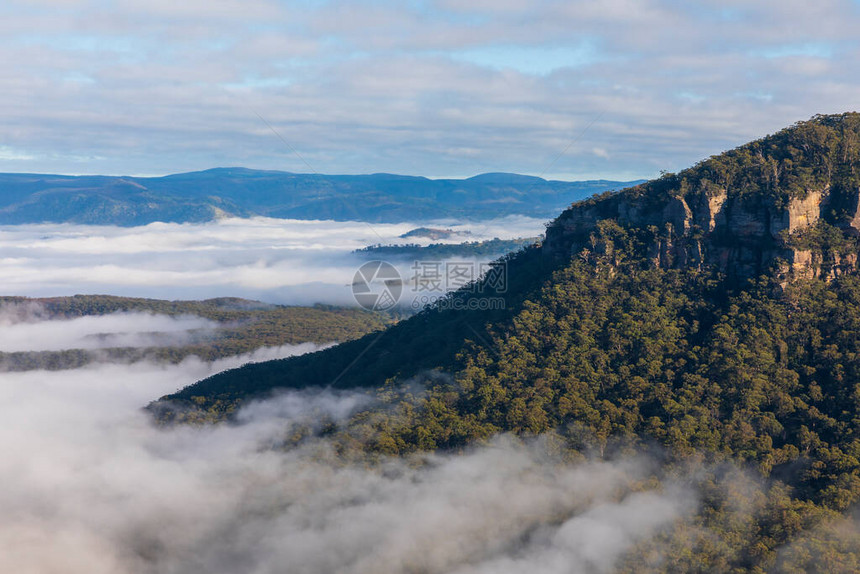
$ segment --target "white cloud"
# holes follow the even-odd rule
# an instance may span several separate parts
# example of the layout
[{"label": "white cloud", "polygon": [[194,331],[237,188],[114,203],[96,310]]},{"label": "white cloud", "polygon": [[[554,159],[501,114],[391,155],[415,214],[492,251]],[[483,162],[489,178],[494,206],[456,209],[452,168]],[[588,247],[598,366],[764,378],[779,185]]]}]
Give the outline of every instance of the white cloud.
[{"label": "white cloud", "polygon": [[609,153],[606,149],[598,147],[594,147],[593,149],[592,147],[592,152],[595,156],[600,157],[604,159],[608,159],[610,158],[610,154]]},{"label": "white cloud", "polygon": [[293,426],[325,416],[340,421],[369,400],[362,395],[315,391],[295,392],[249,407],[238,426],[153,429],[139,407],[151,398],[214,372],[212,367],[190,359],[179,366],[136,365],[100,365],[74,371],[4,374],[0,394],[0,451],[0,506],[0,568],[3,572],[89,574],[282,572],[286,564],[295,573],[463,572],[532,572],[538,574],[586,570],[605,572],[627,548],[694,510],[696,497],[684,489],[633,493],[630,484],[647,473],[649,465],[637,460],[606,463],[563,464],[539,447],[504,438],[461,456],[433,456],[423,468],[394,459],[377,468],[328,462],[324,442],[293,451],[271,450]]},{"label": "white cloud", "polygon": [[203,339],[212,334],[217,323],[195,316],[172,317],[161,315],[138,313],[121,313],[99,316],[87,316],[61,320],[41,320],[41,313],[35,313],[22,322],[16,306],[0,306],[0,352],[35,351],[54,351],[68,349],[99,349],[115,347],[147,347],[180,345]]},{"label": "white cloud", "polygon": [[0,161],[21,160],[27,161],[31,160],[36,159],[33,155],[11,148],[7,146],[0,146]]},{"label": "white cloud", "polygon": [[[845,112],[856,106],[857,78],[837,71],[856,68],[860,57],[856,37],[860,9],[850,0],[828,0],[812,6],[803,2],[716,3],[678,4],[667,0],[591,2],[518,2],[471,4],[465,9],[451,3],[237,2],[124,2],[107,12],[96,1],[48,3],[56,15],[48,17],[30,2],[7,2],[0,9],[0,79],[3,83],[4,170],[127,173],[160,173],[235,164],[301,171],[306,167],[260,124],[259,112],[322,173],[408,172],[433,176],[474,174],[479,171],[541,172],[579,130],[603,111],[602,119],[582,137],[583,154],[572,148],[549,177],[640,176],[683,167],[703,157],[819,113]],[[676,93],[693,93],[704,99],[695,105],[677,105]],[[609,160],[586,152],[594,147],[614,150]],[[456,148],[481,151],[477,154],[450,154],[436,151]],[[736,93],[764,93],[773,99],[737,98]],[[588,58],[574,48],[589,45]]]},{"label": "white cloud", "polygon": [[[206,364],[192,357],[177,365],[100,363],[69,371],[0,373],[0,550],[0,571],[29,574],[177,574],[186,572],[275,574],[279,572],[357,574],[424,572],[428,574],[566,574],[572,572],[608,573],[638,542],[655,541],[646,558],[659,565],[663,548],[657,535],[667,532],[688,542],[690,531],[710,536],[697,513],[700,497],[694,486],[700,482],[726,491],[729,518],[745,524],[754,508],[744,506],[761,495],[762,482],[722,463],[717,478],[694,463],[687,474],[678,466],[668,473],[647,456],[571,462],[558,455],[558,437],[539,437],[526,441],[503,435],[459,454],[429,454],[409,459],[386,459],[376,465],[339,459],[327,439],[317,437],[290,449],[284,442],[300,428],[320,429],[321,421],[342,423],[358,410],[376,405],[369,394],[316,389],[286,391],[269,400],[247,404],[233,425],[156,428],[141,407],[149,401],[219,372],[251,361],[287,357],[319,349],[313,344],[266,349]],[[46,321],[38,306],[24,305],[0,312],[1,331],[49,323],[53,348],[73,345],[92,328],[77,321]],[[121,321],[124,332],[141,334],[152,328],[180,330],[197,326],[181,319],[128,314],[99,318],[99,330]],[[19,348],[33,350],[45,348],[45,332],[17,330]],[[805,551],[803,539],[781,552]],[[844,537],[856,536],[856,524],[846,523]]]},{"label": "white cloud", "polygon": [[[366,260],[351,254],[353,250],[377,243],[431,243],[431,239],[402,239],[398,236],[421,224],[372,224],[349,222],[284,220],[256,218],[223,220],[202,224],[155,223],[140,227],[125,227],[42,224],[0,227],[0,281],[4,295],[45,296],[103,293],[171,299],[197,299],[222,296],[238,296],[285,304],[312,304],[317,302],[355,304],[349,287],[356,269]],[[471,224],[454,221],[429,222],[429,224],[472,233],[454,235],[448,242],[535,236],[543,232],[543,220],[517,216]],[[410,263],[402,263],[401,275],[408,278]]]},{"label": "white cloud", "polygon": [[[653,467],[644,459],[566,464],[541,445],[501,437],[462,456],[429,455],[422,466],[417,461],[389,460],[376,467],[333,460],[330,445],[320,438],[294,449],[283,449],[283,440],[301,425],[316,428],[321,420],[340,422],[373,403],[369,395],[314,389],[286,392],[272,399],[246,405],[234,425],[156,428],[141,407],[153,399],[223,370],[251,361],[287,357],[320,348],[310,344],[268,349],[207,364],[192,357],[177,365],[100,363],[61,372],[32,371],[0,374],[0,484],[0,571],[30,574],[113,574],[282,572],[286,564],[295,573],[456,572],[519,572],[526,566],[536,574],[586,569],[606,572],[628,548],[695,510],[695,494],[667,484],[664,490],[640,492],[634,487]],[[164,328],[168,318],[131,314],[101,318],[103,326],[121,318],[128,332],[141,333],[153,327]],[[40,324],[40,309],[31,305],[3,310],[4,330]],[[83,327],[74,321],[42,321],[56,331],[51,346],[76,345]],[[45,349],[45,333],[17,331],[20,349]],[[169,327],[183,329],[188,323],[182,318]]]}]

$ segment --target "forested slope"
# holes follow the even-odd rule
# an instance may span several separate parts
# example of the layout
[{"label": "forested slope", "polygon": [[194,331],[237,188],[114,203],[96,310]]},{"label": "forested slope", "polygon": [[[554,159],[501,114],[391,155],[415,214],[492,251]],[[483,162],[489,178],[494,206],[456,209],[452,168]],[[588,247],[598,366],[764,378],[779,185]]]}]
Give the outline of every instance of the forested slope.
[{"label": "forested slope", "polygon": [[[860,115],[818,117],[654,182],[572,206],[548,228],[546,242],[507,257],[511,289],[503,295],[506,308],[482,312],[432,308],[383,332],[317,354],[225,372],[163,399],[150,408],[163,421],[229,420],[239,405],[279,389],[315,385],[364,389],[378,401],[342,426],[326,430],[340,451],[390,455],[437,449],[456,451],[501,432],[554,438],[571,456],[609,457],[620,452],[658,451],[664,473],[696,461],[743,468],[763,480],[761,496],[707,489],[715,475],[704,474],[704,503],[693,523],[681,523],[662,538],[674,551],[649,564],[646,544],[627,565],[630,571],[809,571],[854,571],[860,567],[856,525],[845,519],[860,500],[860,277],[857,273]],[[476,296],[474,288],[450,295],[465,302]]]}]

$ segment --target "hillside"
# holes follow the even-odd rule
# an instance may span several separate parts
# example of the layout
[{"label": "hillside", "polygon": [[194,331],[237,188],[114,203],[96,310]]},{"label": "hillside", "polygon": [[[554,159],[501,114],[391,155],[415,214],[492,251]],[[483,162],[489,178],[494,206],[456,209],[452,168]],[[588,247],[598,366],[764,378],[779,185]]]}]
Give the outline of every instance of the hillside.
[{"label": "hillside", "polygon": [[132,226],[156,222],[203,222],[226,216],[246,217],[263,216],[274,218],[348,220],[375,222],[395,222],[452,218],[485,219],[514,215],[549,217],[571,202],[608,190],[621,188],[630,183],[600,180],[575,182],[552,181],[513,174],[486,174],[467,179],[433,179],[387,174],[359,175],[299,174],[238,168],[219,168],[204,171],[155,177],[70,176],[33,174],[0,174],[0,225],[48,222]]},{"label": "hillside", "polygon": [[[171,301],[98,295],[76,295],[70,297],[34,298],[0,296],[0,307],[5,325],[51,321],[68,321],[84,317],[101,317],[118,314],[142,313],[170,317],[197,317],[212,321],[213,329],[199,329],[178,341],[167,337],[168,344],[127,346],[105,344],[96,349],[82,348],[66,348],[59,350],[0,352],[0,372],[40,369],[54,370],[73,369],[96,361],[129,362],[148,360],[163,363],[177,363],[192,355],[207,361],[249,353],[262,348],[309,343],[323,344],[348,341],[381,329],[392,321],[388,317],[358,309],[318,305],[313,307],[283,306],[236,298],[222,298],[199,301]],[[151,332],[146,334],[155,342],[165,333]],[[106,337],[104,333],[91,333],[90,338]],[[58,331],[64,324],[55,324]]]},{"label": "hillside", "polygon": [[[574,204],[549,225],[543,245],[529,246],[504,258],[511,281],[505,293],[496,293],[488,286],[482,294],[505,299],[504,310],[461,312],[431,309],[386,331],[359,359],[368,367],[352,369],[336,382],[343,387],[373,384],[361,372],[384,356],[396,367],[382,377],[409,377],[426,368],[453,366],[465,340],[489,335],[484,326],[491,325],[493,332],[512,322],[527,301],[541,301],[547,288],[558,291],[559,276],[582,264],[616,281],[623,279],[619,269],[657,274],[668,271],[708,287],[708,302],[725,304],[743,282],[760,277],[783,286],[788,279],[815,278],[832,279],[851,270],[857,222],[860,158],[860,115],[848,114],[841,116],[821,116],[707,160],[690,169],[614,193],[605,194]],[[301,384],[290,380],[290,368],[303,360],[325,362],[342,357],[348,363],[353,357],[345,346],[314,357],[256,366],[253,388],[238,388],[236,397],[277,386],[263,374],[270,368],[282,386]],[[227,373],[205,383],[205,388],[217,392],[238,373]],[[467,300],[478,296],[465,290],[450,297]],[[313,377],[306,384],[325,384],[326,376]],[[366,347],[368,340],[356,341],[355,349]],[[425,344],[438,338],[441,345]],[[185,396],[202,386],[183,391]]]},{"label": "hillside", "polygon": [[[765,494],[755,501],[745,494],[709,491],[693,523],[679,524],[660,536],[675,551],[646,568],[647,547],[629,571],[856,571],[860,566],[855,523],[842,520],[860,500],[860,276],[857,272],[860,189],[860,114],[817,117],[657,180],[575,204],[549,225],[544,244],[525,248],[498,262],[508,266],[508,290],[499,293],[489,282],[451,295],[448,300],[384,331],[311,355],[249,366],[213,376],[149,406],[161,422],[228,420],[240,405],[278,389],[312,385],[365,389],[380,401],[338,429],[327,429],[343,454],[353,450],[388,455],[438,449],[457,450],[501,432],[550,436],[576,456],[659,449],[665,469],[697,460],[738,465],[762,479]],[[481,297],[502,297],[505,307],[471,312],[468,302]],[[788,544],[799,544],[793,555],[780,550]]]}]

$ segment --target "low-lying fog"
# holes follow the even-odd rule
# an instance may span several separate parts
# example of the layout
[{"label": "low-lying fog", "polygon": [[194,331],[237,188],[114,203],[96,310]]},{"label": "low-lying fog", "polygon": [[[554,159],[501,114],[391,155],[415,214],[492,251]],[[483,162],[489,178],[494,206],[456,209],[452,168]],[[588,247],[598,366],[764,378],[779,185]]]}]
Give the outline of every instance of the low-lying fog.
[{"label": "low-lying fog", "polygon": [[148,401],[242,360],[211,366],[192,359],[177,366],[103,364],[74,371],[3,373],[0,388],[0,485],[0,571],[24,574],[224,573],[513,573],[608,572],[617,557],[633,544],[694,510],[695,498],[681,486],[618,496],[628,482],[648,470],[646,461],[565,465],[540,450],[504,437],[462,456],[439,456],[420,470],[394,460],[377,469],[326,462],[318,450],[283,452],[268,449],[292,424],[323,413],[340,420],[366,401],[363,396],[322,391],[286,394],[268,403],[247,408],[238,427],[155,429],[139,408]]},{"label": "low-lying fog", "polygon": [[[658,463],[645,457],[573,463],[564,460],[541,437],[525,442],[503,435],[461,454],[427,456],[423,464],[401,459],[366,465],[336,460],[323,437],[290,451],[277,447],[293,427],[321,418],[341,421],[373,403],[367,395],[321,389],[287,393],[243,409],[235,426],[156,428],[142,409],[150,401],[217,372],[249,362],[315,351],[315,344],[259,349],[248,355],[206,363],[192,357],[177,365],[97,362],[76,370],[0,372],[0,571],[21,574],[262,574],[291,573],[558,574],[611,571],[625,551],[696,514],[700,498],[690,479],[655,481],[648,479]],[[382,241],[363,224],[256,220],[193,225],[156,224],[140,228],[25,226],[0,230],[0,276],[7,294],[36,296],[94,292],[176,298],[237,295],[279,302],[340,301],[356,266],[348,252],[371,243],[389,242],[414,226],[374,226]],[[213,326],[201,318],[132,313],[51,321],[22,307],[0,316],[0,352],[174,343]],[[535,221],[508,221],[502,229],[484,229],[484,237],[536,235]],[[648,556],[659,565],[661,552],[653,549]]]},{"label": "low-lying fog", "polygon": [[[372,224],[352,222],[283,220],[262,218],[222,220],[203,224],[178,224],[156,223],[140,227],[87,226],[67,224],[44,224],[0,227],[0,282],[2,294],[38,297],[93,293],[173,299],[199,299],[229,295],[283,304],[310,304],[315,303],[354,304],[349,285],[358,266],[365,261],[350,252],[370,245],[387,244],[477,241],[498,237],[504,239],[536,236],[544,232],[544,220],[515,216],[499,220],[467,224],[440,221],[429,225],[461,232],[445,240],[398,237],[421,224]],[[408,262],[402,274],[407,276]]]},{"label": "low-lying fog", "polygon": [[179,346],[199,340],[203,335],[213,333],[218,326],[216,322],[195,316],[172,317],[148,313],[117,313],[100,316],[85,316],[62,320],[39,320],[38,314],[18,320],[10,320],[10,316],[0,306],[0,352],[37,351],[56,351],[68,349],[83,349],[90,350],[117,347],[148,347]]},{"label": "low-lying fog", "polygon": [[[611,571],[625,551],[694,516],[700,501],[692,476],[656,482],[648,478],[659,464],[647,457],[572,463],[555,454],[551,441],[541,437],[524,442],[504,435],[462,454],[427,456],[423,465],[403,458],[370,465],[337,460],[323,437],[288,451],[281,446],[292,427],[321,419],[343,421],[358,409],[374,405],[368,395],[320,389],[285,393],[269,401],[248,405],[239,415],[240,425],[156,428],[141,408],[152,400],[220,371],[253,360],[278,358],[316,350],[316,345],[270,348],[209,364],[192,357],[177,365],[95,363],[77,370],[0,373],[0,572],[22,574],[318,574],[445,574],[560,574]],[[78,320],[44,321],[15,312],[5,315],[0,346],[29,350],[77,345],[93,326]],[[153,328],[177,334],[206,327],[195,318],[126,314],[98,318],[100,329],[112,324],[134,337]],[[646,555],[657,565],[661,561],[660,544]]]}]

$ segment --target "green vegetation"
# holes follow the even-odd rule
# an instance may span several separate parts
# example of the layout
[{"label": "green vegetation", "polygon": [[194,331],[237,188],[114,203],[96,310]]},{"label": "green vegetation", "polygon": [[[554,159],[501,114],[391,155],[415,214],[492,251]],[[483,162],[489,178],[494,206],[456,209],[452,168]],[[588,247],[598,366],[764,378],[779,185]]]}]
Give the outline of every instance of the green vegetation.
[{"label": "green vegetation", "polygon": [[505,240],[497,238],[491,240],[456,243],[437,243],[424,246],[416,244],[390,245],[373,245],[354,251],[358,254],[367,257],[414,258],[438,260],[456,257],[472,257],[495,258],[505,254],[539,242],[542,238],[536,237]]},{"label": "green vegetation", "polygon": [[[804,197],[809,190],[821,189],[830,184],[833,197],[844,195],[860,186],[860,113],[848,113],[840,115],[816,116],[811,121],[800,122],[777,133],[707,159],[688,169],[675,174],[667,173],[660,178],[639,186],[640,195],[645,198],[661,193],[683,196],[688,190],[703,190],[709,192],[725,189],[742,197],[785,205],[790,198]],[[836,212],[844,211],[846,206],[837,200],[831,207]]]},{"label": "green vegetation", "polygon": [[[489,311],[453,311],[441,304],[382,332],[312,355],[244,367],[206,379],[150,407],[162,422],[228,420],[241,404],[279,389],[314,385],[364,389],[378,399],[377,405],[355,415],[346,425],[325,431],[342,455],[358,451],[377,456],[441,449],[457,451],[500,432],[551,437],[574,458],[589,453],[602,457],[657,448],[663,458],[662,474],[704,462],[695,487],[703,494],[702,507],[692,521],[682,521],[631,551],[621,570],[632,571],[857,571],[860,566],[857,527],[844,516],[860,502],[860,276],[853,272],[832,280],[804,279],[785,285],[775,271],[739,284],[708,268],[656,269],[648,252],[652,232],[604,220],[595,227],[585,248],[564,261],[543,256],[537,245],[505,258],[510,279],[508,292],[498,293],[486,284],[450,295],[447,303],[483,296],[503,296],[506,308]],[[860,115],[820,117],[636,189],[642,200],[686,186],[723,185],[756,201],[779,203],[829,181],[835,187],[858,186],[854,168],[860,165]],[[787,239],[817,252],[857,253],[857,242],[837,226],[824,223]],[[757,488],[733,488],[718,475],[738,466],[757,478]]]},{"label": "green vegetation", "polygon": [[80,367],[93,361],[96,357],[113,361],[130,362],[144,359],[176,363],[192,355],[208,361],[251,352],[259,348],[313,342],[318,344],[348,341],[382,328],[391,322],[392,318],[354,308],[344,308],[322,305],[311,307],[281,306],[234,298],[220,298],[201,301],[169,301],[96,295],[33,299],[21,297],[0,297],[0,305],[9,311],[18,307],[23,313],[36,311],[44,319],[69,319],[77,317],[126,312],[142,312],[172,316],[195,315],[217,322],[219,326],[216,330],[180,347],[116,348],[101,349],[97,352],[79,349],[56,351],[0,353],[0,370],[15,371],[38,369],[58,370]]},{"label": "green vegetation", "polygon": [[846,234],[839,228],[822,220],[812,226],[789,235],[786,239],[786,244],[794,248],[812,251],[827,256],[857,254],[860,249],[860,242],[856,236]]},{"label": "green vegetation", "polygon": [[[725,292],[715,277],[697,272],[645,269],[640,259],[630,258],[613,267],[597,261],[575,260],[557,271],[513,313],[478,331],[481,317],[430,310],[381,334],[309,356],[250,366],[209,379],[174,396],[196,406],[181,414],[188,420],[218,419],[275,380],[290,384],[323,369],[325,374],[307,382],[345,387],[390,380],[373,391],[385,407],[364,411],[331,437],[344,454],[357,448],[389,456],[434,449],[459,449],[504,430],[523,435],[556,434],[571,452],[634,452],[655,443],[665,446],[670,465],[701,457],[713,464],[730,460],[753,469],[771,484],[767,494],[749,501],[751,516],[740,522],[734,494],[715,491],[698,519],[702,527],[722,534],[721,540],[703,540],[704,534],[684,527],[666,534],[666,543],[681,547],[674,566],[684,570],[694,563],[715,565],[716,569],[752,569],[774,566],[778,547],[801,538],[822,544],[819,533],[860,498],[860,277],[845,277],[829,285],[817,280],[796,283],[784,291],[765,277],[740,293]],[[359,371],[336,372],[358,356]],[[432,352],[447,334],[456,344]],[[716,489],[716,478],[705,476],[701,487]],[[401,386],[405,374],[421,385]]]},{"label": "green vegetation", "polygon": [[524,295],[540,286],[547,262],[541,257],[540,248],[535,246],[506,258],[509,281],[505,292],[501,294],[488,285],[481,293],[466,290],[449,295],[467,306],[470,299],[485,297],[502,297],[506,308],[463,312],[451,309],[429,308],[380,332],[310,355],[250,365],[197,383],[170,397],[174,405],[182,404],[195,405],[193,413],[160,409],[161,415],[167,419],[184,418],[217,420],[249,399],[265,396],[274,389],[314,386],[332,386],[338,388],[376,388],[381,381],[410,379],[430,370],[442,367],[449,371],[468,340],[487,337],[487,325],[506,321],[512,310],[522,305]]}]

